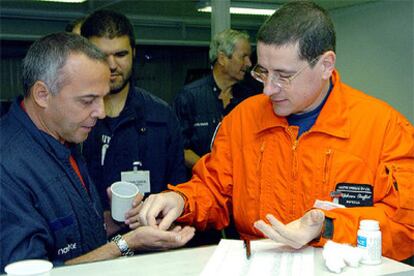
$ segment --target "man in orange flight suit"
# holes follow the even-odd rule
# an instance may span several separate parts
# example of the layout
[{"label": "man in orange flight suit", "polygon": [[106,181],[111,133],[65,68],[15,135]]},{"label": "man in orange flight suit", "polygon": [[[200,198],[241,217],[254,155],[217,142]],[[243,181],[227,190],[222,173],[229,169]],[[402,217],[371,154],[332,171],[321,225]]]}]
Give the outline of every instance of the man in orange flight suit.
[{"label": "man in orange flight suit", "polygon": [[[342,243],[356,244],[359,221],[363,219],[374,219],[379,221],[383,239],[382,249],[385,256],[399,260],[406,259],[414,254],[414,202],[412,197],[414,190],[414,128],[402,115],[385,103],[343,84],[335,67],[335,31],[330,18],[322,8],[310,2],[287,2],[259,29],[257,46],[258,64],[252,71],[253,76],[264,83],[264,94],[246,100],[224,119],[215,139],[212,152],[201,159],[194,167],[192,180],[179,186],[168,188],[173,191],[152,196],[146,200],[139,216],[140,223],[166,229],[178,217],[178,221],[191,224],[202,230],[211,227],[222,229],[228,225],[230,212],[234,217],[235,224],[242,238],[256,238],[267,237],[295,248],[299,248],[309,243],[320,247],[328,239]],[[313,208],[315,200],[333,201],[335,197],[348,208]],[[158,225],[156,219],[160,213],[164,217]]]}]

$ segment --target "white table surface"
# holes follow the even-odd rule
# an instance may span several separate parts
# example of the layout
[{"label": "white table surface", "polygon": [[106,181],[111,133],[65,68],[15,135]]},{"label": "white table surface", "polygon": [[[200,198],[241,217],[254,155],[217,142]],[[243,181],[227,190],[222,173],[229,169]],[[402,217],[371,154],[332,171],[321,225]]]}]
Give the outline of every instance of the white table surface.
[{"label": "white table surface", "polygon": [[[125,257],[112,260],[54,268],[50,273],[50,276],[99,276],[104,275],[123,276],[134,275],[132,276],[146,275],[160,275],[164,276],[173,275],[199,275],[217,246],[207,246],[195,248],[171,250],[164,252],[141,255],[125,258]],[[383,258],[382,264],[376,266],[362,265],[358,268],[346,267],[341,274],[330,273],[325,266],[322,257],[322,249],[318,248],[315,252],[315,276],[324,275],[361,275],[365,276],[378,275],[414,275],[414,267],[387,258]]]}]

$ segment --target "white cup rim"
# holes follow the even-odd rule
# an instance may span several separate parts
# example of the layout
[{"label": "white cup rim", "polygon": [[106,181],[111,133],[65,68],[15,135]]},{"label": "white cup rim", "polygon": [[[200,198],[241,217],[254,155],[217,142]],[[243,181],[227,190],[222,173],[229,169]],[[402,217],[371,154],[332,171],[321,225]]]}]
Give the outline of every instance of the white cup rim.
[{"label": "white cup rim", "polygon": [[[126,198],[135,197],[139,192],[139,190],[137,186],[133,183],[125,181],[116,181],[118,182],[114,182],[111,186],[111,193],[115,195],[120,198]],[[113,186],[117,186],[122,185],[120,184],[125,185],[125,184],[131,187],[133,187],[134,190],[135,188],[135,192],[131,195],[128,196],[122,195],[118,193],[114,192],[113,187]]]},{"label": "white cup rim", "polygon": [[42,259],[26,259],[28,260],[23,260],[15,262],[8,264],[5,268],[5,272],[9,275],[39,275],[43,273],[45,273],[49,271],[53,268],[53,264],[50,261]]}]

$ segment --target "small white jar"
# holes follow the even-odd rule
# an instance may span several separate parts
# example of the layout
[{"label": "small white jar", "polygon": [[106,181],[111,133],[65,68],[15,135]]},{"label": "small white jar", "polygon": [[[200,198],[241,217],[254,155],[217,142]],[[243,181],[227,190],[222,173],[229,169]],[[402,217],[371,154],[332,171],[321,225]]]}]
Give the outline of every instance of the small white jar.
[{"label": "small white jar", "polygon": [[382,241],[381,232],[379,226],[379,222],[375,220],[361,220],[359,228],[357,235],[357,244],[359,249],[360,247],[363,251],[362,263],[364,264],[373,265],[380,264],[382,260],[381,258],[382,254]]}]

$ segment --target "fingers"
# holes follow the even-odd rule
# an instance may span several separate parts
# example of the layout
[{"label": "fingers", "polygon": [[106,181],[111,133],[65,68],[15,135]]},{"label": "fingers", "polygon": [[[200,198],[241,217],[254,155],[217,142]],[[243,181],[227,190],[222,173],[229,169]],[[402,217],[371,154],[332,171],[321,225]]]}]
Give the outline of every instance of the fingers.
[{"label": "fingers", "polygon": [[266,217],[272,225],[267,224],[261,220],[255,222],[254,226],[259,230],[267,237],[277,242],[287,245],[296,249],[300,248],[304,245],[299,238],[298,240],[298,235],[300,238],[300,233],[296,233],[294,229],[290,229],[287,225],[285,225],[278,220],[272,215],[268,214]]},{"label": "fingers", "polygon": [[158,229],[152,229],[149,231],[156,231],[152,233],[158,237],[158,239],[151,247],[165,250],[166,249],[174,248],[182,246],[188,242],[195,234],[195,228],[188,226],[182,227],[178,226],[172,231],[166,231]]},{"label": "fingers", "polygon": [[127,224],[128,225],[130,229],[135,229],[141,226],[141,225],[138,215],[137,215],[133,217],[129,217],[126,221],[125,219],[125,224]]},{"label": "fingers", "polygon": [[129,224],[129,228],[132,230],[136,229],[142,225],[139,223],[139,221],[135,223]]},{"label": "fingers", "polygon": [[268,238],[273,240],[274,241],[285,244],[288,244],[282,236],[277,232],[269,225],[264,222],[265,221],[259,220],[254,223],[254,227],[259,230]]},{"label": "fingers", "polygon": [[[184,204],[183,200],[181,196],[174,192],[169,192],[167,193],[158,194],[156,195],[152,195],[146,199],[139,214],[140,222],[144,225],[148,225],[157,228],[157,225],[161,230],[165,230],[169,228],[173,221],[181,214],[183,210]],[[161,222],[157,224],[157,218],[161,218]]]},{"label": "fingers", "polygon": [[142,200],[139,204],[134,207],[131,208],[125,215],[125,219],[128,220],[131,218],[138,218],[138,215],[141,209],[142,209],[143,204]]},{"label": "fingers", "polygon": [[177,232],[178,232],[183,228],[179,225],[172,225],[168,231]]},{"label": "fingers", "polygon": [[172,248],[176,248],[184,245],[194,236],[195,230],[193,227],[186,226],[182,228],[179,226],[175,227],[172,231],[165,231],[148,226],[143,226],[139,228],[126,234],[125,238],[132,249],[137,250],[164,250]]},{"label": "fingers", "polygon": [[183,233],[182,231],[181,245],[183,245],[185,244],[194,237],[195,233],[195,229],[194,227],[186,226],[182,229]]},{"label": "fingers", "polygon": [[194,237],[195,233],[195,228],[189,226],[185,226],[185,227],[181,229],[177,232],[174,231],[169,233],[174,233],[178,234],[175,238],[174,245],[172,246],[176,247],[179,247],[184,245],[185,244]]},{"label": "fingers", "polygon": [[323,211],[316,209],[312,209],[314,210],[311,210],[305,214],[304,219],[306,219],[307,222],[309,226],[311,226],[319,224],[323,224],[325,217]]},{"label": "fingers", "polygon": [[313,209],[308,212],[301,218],[300,223],[300,227],[307,230],[305,230],[308,234],[308,241],[309,241],[318,237],[321,235],[323,224],[324,224],[325,216],[323,211],[317,209]]},{"label": "fingers", "polygon": [[268,214],[266,217],[272,225],[272,228],[277,232],[283,237],[286,239],[290,240],[294,240],[294,237],[292,237],[292,233],[294,235],[295,233],[284,224],[282,223],[278,220],[272,215]]},{"label": "fingers", "polygon": [[266,217],[272,225],[273,227],[278,229],[280,228],[284,228],[285,226],[285,224],[284,224],[275,218],[273,215],[269,214],[267,215],[266,216]]},{"label": "fingers", "polygon": [[289,226],[291,225],[286,225],[281,222],[274,217],[273,215],[269,214],[266,217],[272,225],[272,229],[274,229],[280,236],[285,244],[290,246],[296,249],[301,248],[304,244],[300,238],[301,236],[300,229],[296,229]]},{"label": "fingers", "polygon": [[163,233],[161,241],[161,247],[165,248],[165,249],[178,247],[182,246],[188,242],[194,235],[195,233],[195,228],[193,227],[188,226],[180,227],[182,226],[177,226],[171,231],[164,231],[160,230],[159,229],[160,233]]},{"label": "fingers", "polygon": [[308,212],[302,217],[285,225],[278,220],[272,215],[269,214],[265,216],[269,221],[271,223],[271,227],[265,227],[262,225],[258,225],[261,226],[265,234],[271,236],[271,238],[282,242],[294,248],[300,248],[319,235],[323,224],[324,218],[324,213],[320,210],[315,209]]},{"label": "fingers", "polygon": [[140,193],[138,193],[134,200],[132,204],[133,207],[136,207],[139,206],[142,202],[143,197],[145,196]]},{"label": "fingers", "polygon": [[161,212],[162,210],[162,205],[160,204],[158,205],[154,204],[156,200],[156,197],[161,195],[150,195],[145,201],[139,213],[139,219],[142,225],[147,225],[151,226],[155,228],[157,227],[156,219]]},{"label": "fingers", "polygon": [[175,221],[178,216],[173,210],[172,210],[167,213],[167,215],[163,218],[162,218],[161,222],[160,222],[158,227],[162,230],[166,230],[170,228],[171,224]]},{"label": "fingers", "polygon": [[254,222],[254,227],[263,233],[267,238],[280,242],[280,235],[279,235],[267,224],[263,221],[261,220]]},{"label": "fingers", "polygon": [[112,194],[110,186],[109,188],[108,186],[107,190],[106,190],[109,201],[111,203]]}]

